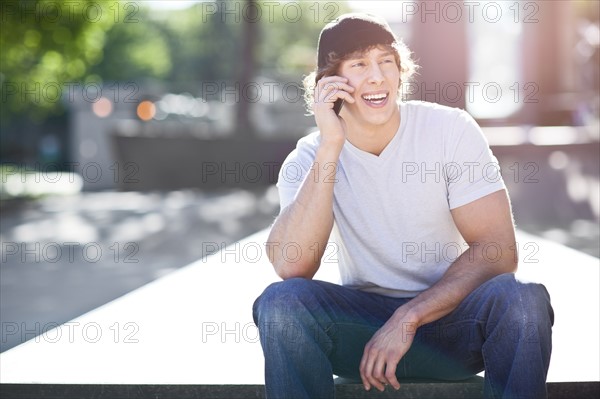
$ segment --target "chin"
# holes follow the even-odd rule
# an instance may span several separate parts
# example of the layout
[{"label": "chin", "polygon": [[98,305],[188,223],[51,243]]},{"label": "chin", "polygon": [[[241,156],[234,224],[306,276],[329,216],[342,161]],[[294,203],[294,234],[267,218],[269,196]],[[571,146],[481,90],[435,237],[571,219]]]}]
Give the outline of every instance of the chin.
[{"label": "chin", "polygon": [[363,121],[370,124],[377,125],[382,125],[388,122],[393,118],[394,114],[393,110],[391,109],[388,111],[375,114],[371,113],[368,113],[362,117]]},{"label": "chin", "polygon": [[394,116],[395,110],[398,110],[398,105],[395,101],[387,106],[387,107],[375,110],[367,107],[356,107],[352,109],[344,107],[339,115],[348,121],[354,121],[360,124],[383,125],[391,120]]}]

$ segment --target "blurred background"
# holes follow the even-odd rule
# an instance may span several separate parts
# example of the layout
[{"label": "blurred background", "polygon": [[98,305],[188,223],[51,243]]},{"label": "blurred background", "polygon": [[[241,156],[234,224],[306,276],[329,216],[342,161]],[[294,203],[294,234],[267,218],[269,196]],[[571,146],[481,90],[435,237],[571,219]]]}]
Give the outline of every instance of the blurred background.
[{"label": "blurred background", "polygon": [[279,211],[277,192],[274,185],[279,167],[298,139],[315,128],[314,119],[305,115],[301,79],[315,67],[317,36],[324,25],[338,15],[350,11],[367,11],[382,15],[409,46],[421,67],[420,74],[403,88],[406,99],[424,100],[466,109],[479,121],[499,161],[512,198],[518,228],[598,257],[600,201],[600,68],[600,4],[597,0],[432,2],[398,1],[328,2],[306,1],[37,1],[0,2],[1,35],[0,184],[0,317],[1,329],[0,352],[42,333],[48,324],[65,322],[267,226]]}]

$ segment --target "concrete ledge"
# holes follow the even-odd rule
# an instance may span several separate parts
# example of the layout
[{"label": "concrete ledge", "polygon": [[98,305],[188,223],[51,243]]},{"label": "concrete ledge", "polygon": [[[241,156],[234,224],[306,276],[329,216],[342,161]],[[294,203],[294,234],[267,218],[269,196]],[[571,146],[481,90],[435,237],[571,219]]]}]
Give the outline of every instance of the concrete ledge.
[{"label": "concrete ledge", "polygon": [[[260,397],[264,381],[263,355],[251,313],[252,302],[269,283],[278,280],[261,249],[269,233],[265,230],[248,237],[220,252],[191,264],[103,306],[0,354],[0,387],[0,397],[54,398],[87,397],[103,398],[130,397],[180,398]],[[598,390],[599,370],[599,352],[600,276],[599,259],[519,231],[517,235],[522,261],[517,276],[522,279],[544,283],[551,295],[556,317],[553,332],[553,350],[548,377],[549,388],[555,397],[579,398]],[[336,263],[325,263],[316,275],[319,280],[335,281],[339,275]],[[360,385],[343,384],[337,388],[342,398],[365,394]],[[425,397],[444,397],[444,383],[435,383],[440,392]],[[405,389],[393,394],[409,397],[409,384],[405,384]],[[385,397],[374,392],[363,397]],[[586,313],[574,312],[583,305]],[[591,386],[579,381],[595,381]],[[582,389],[581,393],[574,394],[572,389]]]},{"label": "concrete ledge", "polygon": [[[233,399],[264,398],[264,385],[121,385],[67,384],[0,384],[0,397],[10,399],[40,398],[53,399],[79,399],[83,398],[106,399],[140,399],[144,398],[163,399]],[[365,392],[361,384],[342,384],[336,385],[336,398],[341,399],[345,398],[362,399],[376,398],[381,399],[435,398],[439,399],[454,398],[466,399],[483,397],[483,387],[481,382],[440,382],[404,383],[399,391],[389,390],[382,392],[375,391]],[[583,399],[597,399],[600,395],[600,382],[564,382],[560,383],[548,383],[548,399],[570,399],[574,398]]]}]

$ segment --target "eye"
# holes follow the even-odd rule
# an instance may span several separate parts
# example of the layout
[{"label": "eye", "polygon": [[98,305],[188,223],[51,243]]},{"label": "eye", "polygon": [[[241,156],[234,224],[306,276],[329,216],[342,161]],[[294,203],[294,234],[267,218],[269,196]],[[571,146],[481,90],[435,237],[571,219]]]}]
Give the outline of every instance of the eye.
[{"label": "eye", "polygon": [[351,64],[351,67],[361,67],[365,65],[365,63],[361,61]]}]

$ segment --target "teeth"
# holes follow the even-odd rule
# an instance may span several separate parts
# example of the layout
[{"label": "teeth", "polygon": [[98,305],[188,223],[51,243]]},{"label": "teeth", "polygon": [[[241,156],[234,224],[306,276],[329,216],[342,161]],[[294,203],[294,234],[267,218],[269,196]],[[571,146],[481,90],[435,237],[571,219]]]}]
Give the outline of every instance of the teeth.
[{"label": "teeth", "polygon": [[386,98],[387,96],[387,94],[376,94],[374,95],[365,95],[362,97],[366,100],[371,101],[382,100]]}]

